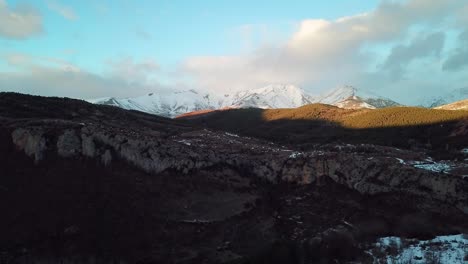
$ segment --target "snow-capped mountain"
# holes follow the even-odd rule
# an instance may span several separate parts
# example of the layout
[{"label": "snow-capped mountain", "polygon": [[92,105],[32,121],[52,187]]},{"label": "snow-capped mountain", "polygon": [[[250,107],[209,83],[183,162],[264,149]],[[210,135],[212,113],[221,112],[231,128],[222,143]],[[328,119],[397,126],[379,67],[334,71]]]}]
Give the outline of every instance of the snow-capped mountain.
[{"label": "snow-capped mountain", "polygon": [[274,85],[269,85],[263,88],[244,91],[239,92],[233,95],[230,105],[231,107],[244,108],[254,107],[255,108],[296,108],[313,102],[314,98],[306,93],[304,90],[293,85],[276,84]]},{"label": "snow-capped mountain", "polygon": [[188,112],[209,109],[215,109],[216,100],[211,100],[212,98],[207,94],[201,94],[194,90],[186,90],[188,91],[158,92],[150,93],[146,95],[138,97],[121,99],[111,98],[104,98],[89,100],[88,101],[92,103],[99,104],[116,106],[128,110],[136,110],[166,117],[173,117]]},{"label": "snow-capped mountain", "polygon": [[206,93],[201,93],[194,90],[166,92],[156,92],[138,97],[121,99],[113,98],[104,98],[87,100],[92,103],[116,106],[130,110],[136,110],[167,117],[174,117],[185,113],[203,110],[209,110],[227,108],[295,108],[308,104],[315,103],[331,104],[343,108],[359,109],[364,108],[372,109],[398,105],[396,102],[386,98],[348,86],[339,87],[321,96],[312,96],[302,89],[293,85],[285,84],[274,84],[261,88],[237,92],[232,94],[219,95]]},{"label": "snow-capped mountain", "polygon": [[252,107],[259,108],[296,108],[313,102],[313,98],[307,94],[304,90],[292,85],[279,85],[270,85],[263,88],[249,90],[221,96],[212,94],[203,94],[194,90],[159,93],[155,92],[140,97],[120,99],[114,98],[104,98],[88,100],[90,103],[109,105],[115,106],[130,110],[136,110],[167,117],[174,117],[186,113],[194,111],[227,108],[248,108]]},{"label": "snow-capped mountain", "polygon": [[340,108],[347,109],[365,109],[363,108],[370,109],[376,109],[376,107],[365,102],[356,96],[353,96],[334,104],[336,106]]},{"label": "snow-capped mountain", "polygon": [[428,98],[424,98],[420,101],[419,105],[425,107],[432,108],[448,104],[466,99],[468,99],[468,87],[464,87],[466,88],[462,88],[451,91],[438,96]]},{"label": "snow-capped mountain", "polygon": [[391,99],[380,96],[368,91],[363,90],[350,86],[346,85],[346,86],[339,87],[324,94],[318,98],[315,102],[326,104],[334,105],[343,108],[349,108],[354,109],[363,108],[367,108],[371,109],[388,107],[393,106],[398,106],[399,104]]}]

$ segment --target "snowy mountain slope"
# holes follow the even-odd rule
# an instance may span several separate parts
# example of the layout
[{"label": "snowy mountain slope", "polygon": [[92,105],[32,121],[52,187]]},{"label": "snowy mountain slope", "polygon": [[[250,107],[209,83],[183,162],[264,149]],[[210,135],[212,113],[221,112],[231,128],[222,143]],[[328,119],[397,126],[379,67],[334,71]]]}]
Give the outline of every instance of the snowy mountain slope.
[{"label": "snowy mountain slope", "polygon": [[232,107],[245,108],[251,107],[260,108],[296,108],[313,102],[314,98],[310,95],[306,94],[304,90],[293,85],[286,85],[279,84],[275,85],[270,85],[263,88],[239,92],[234,95],[230,104]]},{"label": "snowy mountain slope", "polygon": [[391,99],[380,96],[373,93],[350,86],[342,86],[320,96],[316,102],[321,103],[333,105],[343,108],[371,108],[369,109],[377,108],[381,108],[400,105]]},{"label": "snowy mountain slope", "polygon": [[140,97],[120,99],[112,98],[105,98],[89,100],[91,103],[115,106],[129,110],[136,110],[166,117],[173,117],[188,112],[209,109],[214,109],[214,104],[211,100],[210,96],[206,94],[204,95],[192,90],[186,91],[179,91],[160,93],[150,93]]},{"label": "snowy mountain slope", "polygon": [[365,109],[363,108],[370,109],[376,109],[376,107],[367,103],[363,101],[358,97],[357,96],[353,96],[344,100],[334,104],[336,106],[340,108],[347,109]]},{"label": "snowy mountain slope", "polygon": [[444,93],[441,95],[434,97],[425,98],[421,99],[418,105],[425,107],[432,108],[444,105],[463,100],[468,99],[468,87],[465,87],[448,92]]},{"label": "snowy mountain slope", "polygon": [[194,90],[167,92],[163,93],[157,92],[151,93],[140,97],[120,99],[112,98],[104,98],[89,100],[89,102],[120,107],[125,109],[141,111],[167,117],[174,117],[185,113],[203,110],[209,110],[227,108],[296,108],[307,104],[316,103],[330,104],[343,108],[350,108],[354,109],[367,108],[371,109],[399,105],[395,102],[386,98],[348,86],[339,87],[322,96],[312,96],[300,88],[293,85],[285,84],[273,84],[262,88],[243,91],[231,94],[220,95],[212,94],[203,94]]},{"label": "snowy mountain slope", "polygon": [[436,107],[435,108],[435,109],[450,110],[468,110],[468,99],[464,99],[466,100],[463,100],[448,104]]},{"label": "snowy mountain slope", "polygon": [[87,100],[92,103],[116,106],[130,110],[136,110],[167,117],[173,117],[190,112],[204,110],[228,108],[247,108],[251,107],[260,108],[296,108],[313,102],[313,98],[303,90],[293,85],[286,85],[279,84],[275,85],[270,85],[263,88],[243,91],[232,94],[226,94],[222,96],[211,94],[202,94],[194,90],[169,92],[163,93],[151,93],[140,97],[120,99],[112,98],[104,98]]}]

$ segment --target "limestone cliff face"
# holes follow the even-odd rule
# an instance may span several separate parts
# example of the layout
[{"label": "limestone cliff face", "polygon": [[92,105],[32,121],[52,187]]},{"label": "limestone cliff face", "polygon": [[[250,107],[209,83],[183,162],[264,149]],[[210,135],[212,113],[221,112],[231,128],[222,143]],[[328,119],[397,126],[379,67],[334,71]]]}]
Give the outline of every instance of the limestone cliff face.
[{"label": "limestone cliff face", "polygon": [[227,166],[232,167],[248,176],[262,178],[274,183],[285,182],[304,184],[320,184],[325,176],[336,182],[365,195],[373,195],[394,192],[401,192],[421,196],[429,201],[433,199],[445,202],[468,214],[468,188],[465,179],[459,176],[422,170],[398,161],[399,157],[414,157],[414,153],[382,147],[371,146],[365,151],[360,151],[353,148],[344,151],[322,150],[307,152],[295,152],[273,144],[234,135],[204,130],[196,131],[166,138],[150,133],[129,132],[91,124],[76,124],[59,127],[35,126],[15,127],[11,134],[12,141],[18,149],[38,162],[50,155],[57,155],[63,158],[89,158],[97,160],[106,166],[111,166],[113,161],[117,159],[126,161],[144,172],[157,175],[169,170],[177,171],[183,174],[190,174],[214,166]]},{"label": "limestone cliff face", "polygon": [[15,130],[12,134],[12,141],[19,149],[24,151],[26,155],[30,156],[34,159],[36,163],[43,159],[46,149],[46,141],[43,135],[44,132],[39,128],[35,129],[24,129],[20,128]]}]

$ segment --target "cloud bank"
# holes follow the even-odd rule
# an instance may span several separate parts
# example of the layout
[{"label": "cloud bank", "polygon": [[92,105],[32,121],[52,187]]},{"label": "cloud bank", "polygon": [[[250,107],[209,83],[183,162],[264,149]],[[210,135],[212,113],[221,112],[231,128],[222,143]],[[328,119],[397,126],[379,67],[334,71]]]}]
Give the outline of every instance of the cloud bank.
[{"label": "cloud bank", "polygon": [[[445,89],[460,88],[463,84],[458,81],[466,81],[460,73],[468,64],[468,31],[463,32],[456,41],[456,47],[446,47],[446,32],[461,33],[468,24],[462,10],[468,14],[468,3],[463,0],[411,0],[407,1],[383,1],[371,12],[340,18],[335,20],[309,19],[299,22],[296,31],[284,42],[258,48],[252,52],[236,56],[201,56],[188,58],[182,65],[182,71],[193,78],[197,85],[212,90],[238,90],[259,87],[274,82],[296,84],[316,93],[343,84],[352,84],[368,89],[377,89],[390,96],[395,96],[410,93],[418,94],[423,90],[435,92],[440,84]],[[453,87],[447,87],[448,80],[453,80]],[[428,85],[428,76],[433,76],[432,83]]]},{"label": "cloud bank", "polygon": [[2,57],[14,70],[9,72],[0,72],[0,91],[11,91],[30,94],[88,99],[113,96],[118,97],[129,97],[150,92],[156,89],[161,90],[169,90],[174,88],[159,84],[156,80],[149,78],[159,67],[154,60],[149,59],[144,61],[138,62],[130,57],[108,62],[109,68],[107,72],[100,74],[93,73],[80,68],[72,63],[62,60],[46,57],[37,57],[19,53],[17,54],[8,54]]},{"label": "cloud bank", "polygon": [[23,39],[28,38],[42,32],[43,28],[41,15],[37,11],[31,7],[27,6],[19,6],[15,8],[12,8],[8,6],[5,0],[0,0],[0,37],[12,39]]}]

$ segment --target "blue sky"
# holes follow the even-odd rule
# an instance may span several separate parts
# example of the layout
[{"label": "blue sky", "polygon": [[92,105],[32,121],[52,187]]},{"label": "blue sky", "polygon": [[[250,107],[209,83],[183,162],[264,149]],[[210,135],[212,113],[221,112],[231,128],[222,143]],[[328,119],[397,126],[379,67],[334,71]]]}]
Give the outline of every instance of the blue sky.
[{"label": "blue sky", "polygon": [[[357,0],[317,2],[303,0],[294,2],[282,1],[275,3],[268,1],[219,1],[215,0],[201,1],[172,0],[166,1],[134,1],[126,0],[104,1],[49,1],[45,0],[25,1],[17,1],[9,0],[8,5],[14,6],[27,4],[38,9],[43,14],[44,34],[40,36],[26,41],[2,40],[2,46],[5,50],[25,52],[37,56],[57,57],[92,70],[99,70],[103,68],[103,62],[117,57],[131,56],[136,59],[157,58],[159,64],[174,65],[186,57],[198,54],[211,55],[234,54],[243,50],[245,45],[235,39],[242,37],[241,28],[247,25],[260,27],[263,25],[275,30],[275,35],[286,36],[293,31],[295,23],[311,16],[332,19],[344,16],[350,13],[362,13],[376,6],[377,1],[362,1]],[[66,18],[54,6],[70,10],[73,16]]]},{"label": "blue sky", "polygon": [[376,89],[385,95],[397,97],[404,93],[418,94],[423,88],[434,94],[442,88],[448,90],[468,86],[464,60],[468,53],[464,48],[463,32],[468,31],[468,24],[464,17],[468,16],[468,3],[463,0],[432,0],[366,1],[360,0],[308,1],[226,1],[204,0],[135,1],[125,0],[105,1],[25,0],[0,0],[0,90],[12,90],[29,93],[87,98],[105,96],[137,96],[152,90],[197,89],[223,92],[260,87],[271,83],[282,82],[294,84],[316,93],[341,84],[350,84],[369,90]]}]

